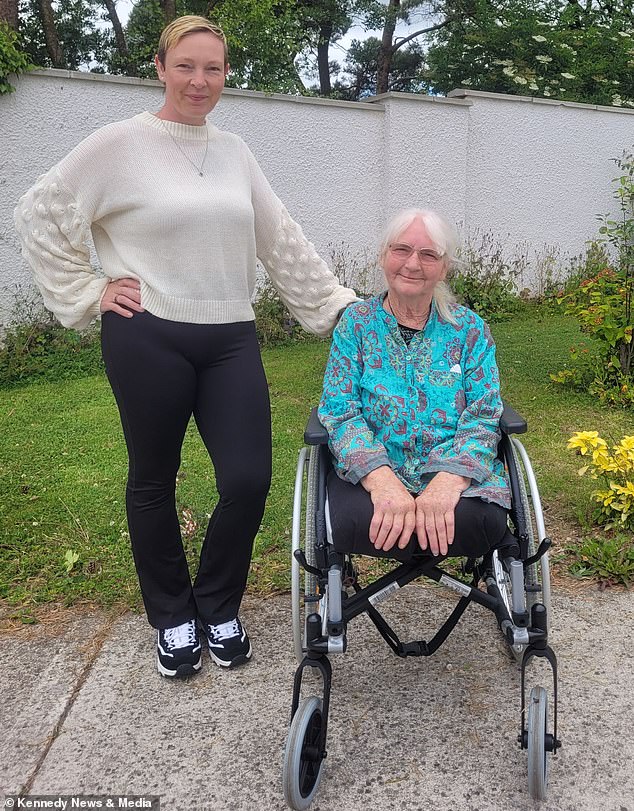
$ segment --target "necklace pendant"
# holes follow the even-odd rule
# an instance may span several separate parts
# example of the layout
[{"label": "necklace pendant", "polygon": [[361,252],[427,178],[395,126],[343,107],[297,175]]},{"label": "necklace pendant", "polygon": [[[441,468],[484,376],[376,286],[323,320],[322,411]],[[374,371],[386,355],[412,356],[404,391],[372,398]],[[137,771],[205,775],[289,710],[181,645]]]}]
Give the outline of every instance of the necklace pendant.
[{"label": "necklace pendant", "polygon": [[199,171],[199,176],[202,177],[204,176],[202,171]]}]

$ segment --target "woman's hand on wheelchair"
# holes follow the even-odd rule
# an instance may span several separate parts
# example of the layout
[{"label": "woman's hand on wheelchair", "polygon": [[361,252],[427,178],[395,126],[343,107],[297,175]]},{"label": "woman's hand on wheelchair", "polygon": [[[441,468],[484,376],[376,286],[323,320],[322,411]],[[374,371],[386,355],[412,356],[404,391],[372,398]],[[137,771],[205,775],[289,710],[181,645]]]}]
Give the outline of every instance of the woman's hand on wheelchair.
[{"label": "woman's hand on wheelchair", "polygon": [[439,471],[434,477],[424,491],[415,498],[416,512],[415,527],[419,545],[423,551],[429,549],[434,556],[446,556],[454,539],[455,519],[455,509],[462,493],[470,484],[471,479],[453,474]]},{"label": "woman's hand on wheelchair", "polygon": [[369,531],[370,540],[377,550],[388,551],[396,545],[403,550],[408,544],[415,529],[415,502],[413,497],[388,466],[382,466],[372,471],[360,480],[362,485],[370,494],[374,509]]}]

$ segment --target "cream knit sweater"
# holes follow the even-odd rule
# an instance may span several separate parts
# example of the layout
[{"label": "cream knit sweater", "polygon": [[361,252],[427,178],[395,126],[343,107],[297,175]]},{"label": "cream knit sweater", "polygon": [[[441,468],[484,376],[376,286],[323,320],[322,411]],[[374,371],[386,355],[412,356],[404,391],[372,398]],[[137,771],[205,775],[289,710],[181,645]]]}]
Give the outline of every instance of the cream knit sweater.
[{"label": "cream knit sweater", "polygon": [[[20,200],[15,213],[16,228],[23,244],[23,252],[48,307],[65,327],[85,328],[99,313],[99,303],[109,279],[132,277],[140,281],[142,307],[163,319],[195,323],[226,323],[254,320],[251,302],[256,280],[256,256],[262,261],[282,299],[305,329],[323,335],[332,329],[341,310],[357,298],[352,290],[341,286],[273,192],[251,152],[240,138],[208,124],[206,128],[164,121],[147,112],[104,127],[88,137],[38,181]],[[102,272],[91,267],[89,240],[91,231]],[[200,177],[194,165],[201,166],[209,133],[208,151]]]}]

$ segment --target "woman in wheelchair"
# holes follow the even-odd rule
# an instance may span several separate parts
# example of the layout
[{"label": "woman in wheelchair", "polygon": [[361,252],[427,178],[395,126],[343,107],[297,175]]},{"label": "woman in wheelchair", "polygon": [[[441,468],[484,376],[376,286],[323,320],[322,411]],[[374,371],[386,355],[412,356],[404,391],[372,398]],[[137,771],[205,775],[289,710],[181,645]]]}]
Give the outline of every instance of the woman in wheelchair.
[{"label": "woman in wheelchair", "polygon": [[412,208],[397,214],[388,227],[379,251],[388,290],[365,302],[358,302],[348,307],[335,330],[318,415],[327,431],[335,468],[328,476],[328,498],[333,541],[337,551],[408,560],[414,555],[482,557],[491,547],[508,546],[508,553],[519,557],[517,542],[506,526],[510,495],[503,465],[497,454],[502,406],[494,344],[488,327],[478,315],[455,302],[444,280],[455,258],[456,238],[451,226],[436,212]]},{"label": "woman in wheelchair", "polygon": [[[521,670],[520,746],[528,751],[529,792],[536,800],[545,798],[548,769],[547,754],[557,751],[557,664],[547,640],[550,588],[546,536],[539,494],[530,462],[520,441],[510,435],[526,431],[526,422],[501,400],[494,342],[487,326],[477,314],[455,302],[444,280],[454,261],[456,241],[451,225],[433,211],[412,209],[399,213],[389,225],[379,253],[388,291],[346,308],[334,332],[317,419],[313,411],[304,435],[307,446],[300,451],[295,487],[291,573],[294,648],[298,663],[294,681],[291,720],[284,761],[283,782],[287,804],[298,811],[307,810],[317,791],[325,760],[332,671],[329,656],[347,651],[347,624],[364,613],[397,656],[432,656],[445,641],[468,606],[473,603],[492,611]],[[461,595],[449,617],[429,641],[402,642],[376,607],[406,585],[423,576]],[[539,656],[551,665],[554,686],[553,733],[548,731],[549,716],[547,691],[535,685],[526,699],[525,674],[527,663]],[[354,554],[395,558],[393,569],[362,586]],[[322,693],[303,698],[303,673],[320,673]],[[466,556],[461,577],[444,571],[437,563],[446,556]],[[305,573],[302,589],[300,567]]]}]

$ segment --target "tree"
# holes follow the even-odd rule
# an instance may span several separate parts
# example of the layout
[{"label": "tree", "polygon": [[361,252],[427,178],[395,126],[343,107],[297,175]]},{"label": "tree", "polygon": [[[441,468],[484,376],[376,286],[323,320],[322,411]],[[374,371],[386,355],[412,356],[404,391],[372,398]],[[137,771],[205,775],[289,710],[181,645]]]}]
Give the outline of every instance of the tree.
[{"label": "tree", "polygon": [[[341,98],[356,101],[376,94],[379,65],[382,43],[377,37],[370,37],[362,41],[352,40],[343,69],[344,76],[335,84],[334,94]],[[412,42],[409,47],[396,51],[392,58],[387,89],[402,92],[427,93],[427,85],[425,55],[421,44]]]},{"label": "tree", "polygon": [[329,58],[329,48],[332,42],[344,35],[350,28],[355,5],[353,0],[298,0],[298,13],[300,17],[300,25],[305,29],[307,41],[304,50],[316,51],[317,65],[319,81],[319,94],[326,97],[331,95],[332,91],[331,76],[334,67]]},{"label": "tree", "polygon": [[112,25],[117,54],[125,74],[134,76],[137,75],[137,68],[130,55],[124,31],[117,12],[114,0],[103,0],[107,13]]},{"label": "tree", "polygon": [[0,95],[12,92],[14,88],[7,79],[12,74],[19,74],[34,67],[30,64],[28,57],[22,51],[19,46],[18,37],[14,28],[4,21],[0,21]]},{"label": "tree", "polygon": [[[108,32],[102,28],[97,27],[99,5],[92,0],[58,0],[54,7],[49,0],[23,0],[20,10],[20,35],[24,50],[34,64],[44,67],[59,67],[77,71],[82,67],[98,70],[103,63],[104,51],[108,38]],[[43,13],[46,17],[46,25],[43,21]]]},{"label": "tree", "polygon": [[[156,72],[153,61],[156,52],[161,31],[165,24],[162,10],[158,0],[141,0],[133,6],[126,26],[125,33],[130,62],[134,64],[137,75],[144,78],[156,78]],[[107,59],[108,71],[115,73],[125,72],[125,67],[115,47]]]},{"label": "tree", "polygon": [[53,67],[61,68],[65,67],[65,62],[64,53],[57,34],[57,30],[51,0],[37,0],[37,6],[42,26],[46,50],[51,63]]},{"label": "tree", "polygon": [[17,0],[0,0],[0,23],[4,22],[14,30],[17,31],[18,27],[18,4]]},{"label": "tree", "polygon": [[304,92],[305,88],[295,65],[295,59],[306,44],[306,35],[298,9],[297,0],[226,0],[215,5],[211,17],[221,25],[227,37],[230,52],[231,70],[227,85],[271,92]]},{"label": "tree", "polygon": [[[392,83],[390,77],[396,54],[411,43],[417,42],[417,47],[414,52],[421,47],[423,39],[427,40],[431,34],[449,25],[455,15],[464,13],[466,7],[469,3],[446,0],[433,0],[423,3],[412,0],[388,0],[387,4],[376,0],[358,0],[357,7],[361,19],[365,19],[367,26],[376,29],[382,29],[381,41],[378,59],[376,85],[376,94],[388,92]],[[403,37],[397,36],[396,31],[399,22],[412,23],[415,18],[420,24],[416,26],[414,31]]]},{"label": "tree", "polygon": [[176,7],[176,0],[160,0],[162,10],[164,19],[166,24],[172,21],[177,16]]},{"label": "tree", "polygon": [[608,2],[559,0],[475,0],[470,16],[460,19],[454,18],[447,27],[438,32],[428,54],[431,83],[435,92],[445,93],[457,87],[466,87],[484,91],[558,98],[588,103],[634,106],[634,18],[632,0]]},{"label": "tree", "polygon": [[[230,55],[231,69],[227,82],[228,86],[275,92],[301,92],[305,90],[294,62],[296,56],[306,44],[306,32],[302,27],[297,0],[176,0],[176,15],[197,14],[207,17],[222,27],[227,37]],[[126,29],[126,36],[131,60],[137,66],[139,76],[156,77],[153,61],[161,31],[166,21],[163,0],[139,0],[132,9]],[[119,72],[123,69],[114,53],[109,60],[109,68]]]}]

